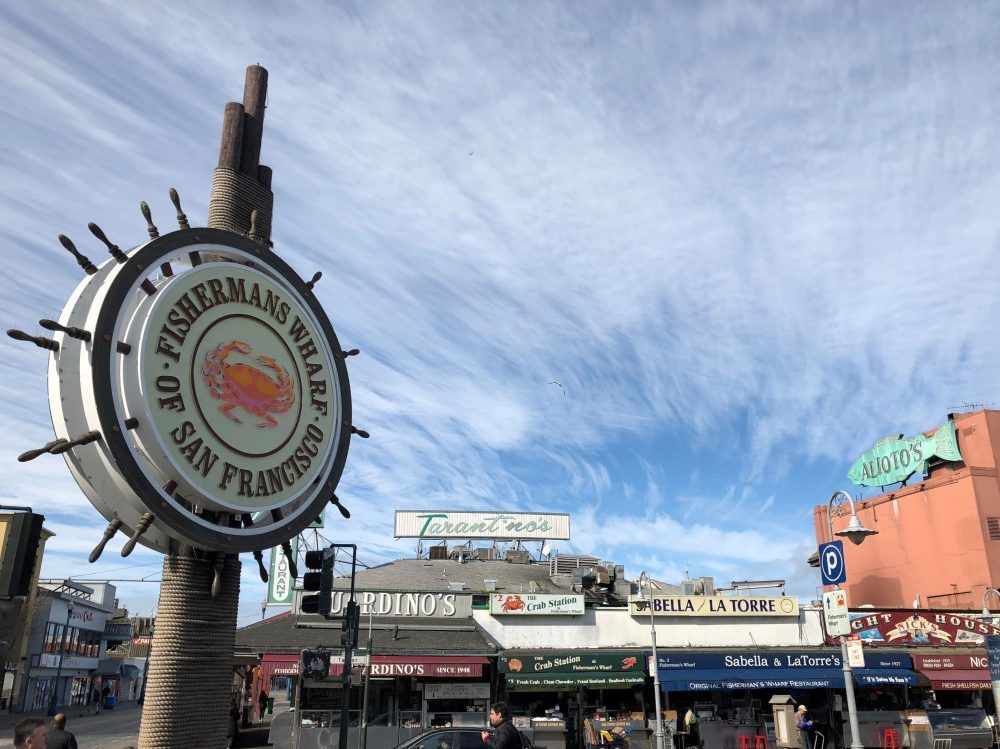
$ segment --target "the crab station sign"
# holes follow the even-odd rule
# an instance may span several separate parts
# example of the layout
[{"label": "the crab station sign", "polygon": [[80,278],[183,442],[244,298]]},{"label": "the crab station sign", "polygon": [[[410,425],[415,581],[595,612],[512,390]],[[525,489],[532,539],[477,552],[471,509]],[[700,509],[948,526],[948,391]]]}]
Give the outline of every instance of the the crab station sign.
[{"label": "the crab station sign", "polygon": [[566,595],[558,594],[493,594],[490,598],[490,610],[492,615],[584,615],[584,596],[575,594]]},{"label": "the crab station sign", "polygon": [[332,359],[304,308],[266,276],[252,269],[230,263],[212,263],[194,269],[160,295],[151,311],[150,335],[146,339],[141,385],[158,437],[156,446],[187,481],[235,508],[275,506],[313,482],[323,463],[313,459],[324,453],[335,428],[330,406]]}]

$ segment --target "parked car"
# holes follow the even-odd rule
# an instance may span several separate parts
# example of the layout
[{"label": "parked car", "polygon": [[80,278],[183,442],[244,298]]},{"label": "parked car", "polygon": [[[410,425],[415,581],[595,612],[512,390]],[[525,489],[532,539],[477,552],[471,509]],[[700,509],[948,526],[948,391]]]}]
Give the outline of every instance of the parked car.
[{"label": "parked car", "polygon": [[[396,749],[483,749],[482,729],[458,728],[438,728],[429,730],[412,737],[399,745]],[[525,734],[519,730],[523,749],[532,749],[532,744]]]}]

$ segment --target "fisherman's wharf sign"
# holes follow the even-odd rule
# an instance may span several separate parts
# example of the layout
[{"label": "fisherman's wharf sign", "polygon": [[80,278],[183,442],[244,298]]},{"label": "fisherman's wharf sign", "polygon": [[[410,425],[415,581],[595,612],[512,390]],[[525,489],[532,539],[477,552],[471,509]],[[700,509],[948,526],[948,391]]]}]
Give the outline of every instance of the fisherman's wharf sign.
[{"label": "fisherman's wharf sign", "polygon": [[922,434],[912,438],[890,437],[881,440],[854,462],[848,474],[850,480],[857,485],[881,487],[904,481],[914,473],[927,474],[927,461],[936,457],[942,460],[956,462],[963,460],[956,439],[954,422],[950,421],[935,430],[928,436]]},{"label": "fisherman's wharf sign", "polygon": [[332,500],[344,466],[352,432],[350,394],[344,353],[322,307],[306,282],[265,244],[224,230],[188,227],[159,237],[152,228],[151,241],[94,267],[82,259],[87,275],[70,298],[58,322],[49,374],[51,411],[57,438],[54,452],[64,453],[72,474],[93,504],[110,522],[103,544],[121,527],[132,536],[123,555],[138,543],[171,554],[181,545],[229,554],[273,548],[305,529]]},{"label": "fisherman's wharf sign", "polygon": [[158,296],[150,312],[138,390],[146,394],[146,406],[152,418],[154,447],[186,482],[237,511],[276,507],[311,484],[325,465],[316,457],[326,453],[337,428],[335,408],[331,408],[333,355],[306,309],[291,295],[261,272],[229,262],[198,266]]}]

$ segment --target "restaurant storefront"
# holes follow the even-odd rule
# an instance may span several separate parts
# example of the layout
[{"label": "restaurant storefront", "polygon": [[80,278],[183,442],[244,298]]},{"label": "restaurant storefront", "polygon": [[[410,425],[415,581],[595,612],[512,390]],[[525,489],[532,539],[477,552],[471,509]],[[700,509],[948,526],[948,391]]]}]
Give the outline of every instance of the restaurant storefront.
[{"label": "restaurant storefront", "polygon": [[[701,738],[707,746],[729,745],[738,741],[740,736],[774,735],[773,717],[768,703],[776,695],[789,695],[799,704],[806,704],[828,742],[839,738],[846,722],[845,703],[842,697],[845,682],[840,652],[831,650],[791,651],[762,650],[716,651],[668,651],[658,653],[659,677],[672,716],[682,716],[691,707],[699,716]],[[853,677],[860,710],[894,708],[899,712],[907,702],[906,689],[919,685],[919,675],[913,671],[910,656],[904,652],[886,651],[866,654],[866,667],[853,670]],[[891,718],[893,723],[902,721],[900,714]]]},{"label": "restaurant storefront", "polygon": [[512,710],[515,725],[526,732],[534,745],[551,749],[560,749],[600,743],[600,731],[621,732],[627,729],[633,734],[635,746],[647,741],[645,720],[647,676],[642,652],[634,650],[582,651],[506,651],[498,658],[498,669],[503,679],[503,687]]}]

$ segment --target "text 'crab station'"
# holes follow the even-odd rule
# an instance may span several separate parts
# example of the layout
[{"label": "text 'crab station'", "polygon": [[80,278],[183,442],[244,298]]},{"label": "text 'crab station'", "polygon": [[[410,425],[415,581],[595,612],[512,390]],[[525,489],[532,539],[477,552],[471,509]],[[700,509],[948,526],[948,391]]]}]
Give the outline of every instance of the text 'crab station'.
[{"label": "text 'crab station'", "polygon": [[[208,278],[194,285],[177,298],[165,315],[167,322],[160,327],[154,352],[163,362],[181,363],[182,371],[190,366],[192,384],[211,378],[201,376],[203,363],[198,361],[197,345],[189,335],[196,321],[212,309],[227,304],[226,310],[212,313],[211,318],[239,317],[237,305],[246,305],[264,313],[284,329],[274,329],[297,350],[309,381],[309,409],[323,417],[328,417],[328,384],[325,360],[307,324],[277,292],[237,276],[228,275],[220,278]],[[277,463],[272,457],[268,465],[260,466],[263,457],[252,460],[258,465],[239,465],[220,459],[219,449],[228,447],[240,452],[240,445],[227,445],[210,429],[200,429],[199,408],[189,409],[181,379],[170,374],[159,374],[154,381],[156,403],[163,413],[184,414],[164,436],[196,473],[217,483],[217,487],[227,492],[235,491],[240,497],[267,497],[289,490],[310,471],[316,461],[322,462],[327,436],[318,424],[302,422],[295,435],[296,439]],[[283,403],[280,408],[270,408],[271,413],[249,411],[263,419],[259,424],[247,423],[248,432],[278,426],[274,415],[287,411],[291,403]],[[220,408],[226,417],[238,423],[244,423],[232,413],[233,403],[224,403]],[[290,378],[286,384],[291,392],[282,396],[287,400],[303,394],[304,388],[293,388]],[[228,347],[241,352],[246,344],[236,342]],[[230,366],[220,359],[217,363],[221,374]],[[212,397],[219,398],[225,395],[208,387]],[[254,408],[240,401],[237,406]]]}]

